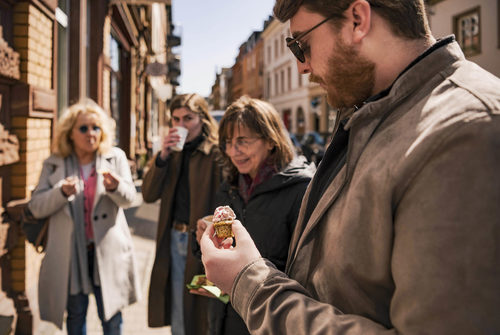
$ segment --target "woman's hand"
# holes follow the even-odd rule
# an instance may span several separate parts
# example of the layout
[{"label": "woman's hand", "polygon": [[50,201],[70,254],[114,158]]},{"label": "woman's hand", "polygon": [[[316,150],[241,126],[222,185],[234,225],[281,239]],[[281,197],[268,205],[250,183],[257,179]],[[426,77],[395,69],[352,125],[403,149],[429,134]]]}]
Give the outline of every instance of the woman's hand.
[{"label": "woman's hand", "polygon": [[65,197],[70,197],[70,196],[75,194],[78,192],[78,188],[79,180],[76,176],[68,176],[70,177],[66,177],[61,185],[61,190]]},{"label": "woman's hand", "polygon": [[164,137],[160,154],[160,158],[165,161],[171,151],[171,147],[176,145],[179,141],[181,137],[179,136],[177,128],[173,127],[171,127],[168,134]]},{"label": "woman's hand", "polygon": [[103,177],[103,184],[106,190],[106,191],[111,192],[115,191],[117,188],[119,184],[119,179],[111,172],[107,171],[102,173]]},{"label": "woman's hand", "polygon": [[196,239],[199,245],[202,236],[204,232],[207,227],[207,226],[206,222],[203,219],[199,219],[197,222],[196,237]]}]

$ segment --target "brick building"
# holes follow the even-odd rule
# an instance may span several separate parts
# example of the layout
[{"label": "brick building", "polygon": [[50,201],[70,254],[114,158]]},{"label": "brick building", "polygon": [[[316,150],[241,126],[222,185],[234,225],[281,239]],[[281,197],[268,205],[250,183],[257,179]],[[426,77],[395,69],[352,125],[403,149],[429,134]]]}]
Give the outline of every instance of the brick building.
[{"label": "brick building", "polygon": [[37,183],[43,161],[50,155],[55,125],[60,114],[70,105],[87,96],[95,100],[117,122],[116,145],[124,150],[132,163],[145,161],[150,153],[166,116],[165,106],[175,90],[180,60],[171,50],[180,43],[180,37],[173,35],[171,0],[0,0],[0,211],[2,215],[0,223],[0,334],[32,334],[37,315],[31,311],[37,307],[31,304],[30,288],[36,281],[36,268],[41,256],[27,243],[19,225],[19,213]]}]

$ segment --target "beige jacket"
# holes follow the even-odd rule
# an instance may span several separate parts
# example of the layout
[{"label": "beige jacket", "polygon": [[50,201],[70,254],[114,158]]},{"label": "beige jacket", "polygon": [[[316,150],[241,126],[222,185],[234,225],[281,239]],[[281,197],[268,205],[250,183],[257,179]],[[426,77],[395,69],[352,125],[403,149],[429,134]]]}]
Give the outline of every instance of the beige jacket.
[{"label": "beige jacket", "polygon": [[[144,178],[142,188],[143,199],[147,202],[152,202],[161,199],[157,236],[156,254],[151,276],[148,306],[148,326],[153,327],[161,327],[171,324],[170,315],[171,285],[169,268],[170,264],[170,233],[172,225],[173,206],[175,190],[179,175],[182,156],[182,152],[171,152],[166,167],[159,167],[155,165],[156,155]],[[189,220],[190,230],[195,231],[197,219],[212,213],[215,205],[215,195],[221,179],[221,171],[217,161],[217,149],[215,145],[205,141],[193,152],[189,162],[190,219]],[[207,328],[206,312],[207,298],[191,294],[185,289],[184,294],[184,309],[185,331],[187,335],[194,335],[201,334]],[[188,284],[194,275],[204,273],[203,266],[200,260],[191,253],[191,237],[188,244],[188,253],[186,261],[185,280]]]},{"label": "beige jacket", "polygon": [[[120,310],[138,300],[140,296],[140,289],[134,255],[131,234],[122,208],[129,207],[135,198],[136,192],[132,179],[129,164],[124,152],[118,148],[113,148],[107,153],[96,157],[96,169],[107,169],[120,178],[119,187],[113,192],[107,192],[104,187],[102,174],[98,174],[93,208],[91,217],[95,240],[97,265],[102,293],[105,319],[108,320]],[[74,228],[74,220],[71,213],[83,213],[83,208],[70,207],[74,197],[65,198],[61,191],[61,185],[65,177],[65,168],[64,159],[53,154],[45,160],[38,185],[30,199],[29,207],[35,217],[40,218],[50,216],[47,247],[45,255],[40,268],[38,292],[40,315],[43,320],[52,321],[57,327],[62,328],[69,290],[70,267]]]},{"label": "beige jacket", "polygon": [[327,188],[308,221],[304,223],[304,208],[310,190],[306,193],[290,249],[286,273],[279,272],[267,261],[262,259],[248,265],[237,277],[231,294],[232,302],[247,324],[252,334],[440,334],[499,334],[500,270],[500,80],[465,59],[457,43],[453,42],[434,51],[397,79],[388,96],[364,106],[352,116],[347,126],[351,131],[346,164]]}]

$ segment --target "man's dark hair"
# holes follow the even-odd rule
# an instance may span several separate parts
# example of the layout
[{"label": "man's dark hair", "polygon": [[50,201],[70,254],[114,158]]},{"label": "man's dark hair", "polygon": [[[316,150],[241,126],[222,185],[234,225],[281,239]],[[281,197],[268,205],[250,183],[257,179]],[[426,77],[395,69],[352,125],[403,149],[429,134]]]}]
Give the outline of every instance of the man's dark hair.
[{"label": "man's dark hair", "polygon": [[[403,38],[412,39],[428,38],[431,35],[423,0],[370,0],[367,1],[376,13],[386,20],[394,34]],[[282,22],[285,22],[295,15],[299,8],[303,6],[310,11],[320,14],[325,17],[339,17],[330,21],[337,29],[342,24],[345,18],[344,13],[355,0],[276,0],[274,8],[274,16]]]}]

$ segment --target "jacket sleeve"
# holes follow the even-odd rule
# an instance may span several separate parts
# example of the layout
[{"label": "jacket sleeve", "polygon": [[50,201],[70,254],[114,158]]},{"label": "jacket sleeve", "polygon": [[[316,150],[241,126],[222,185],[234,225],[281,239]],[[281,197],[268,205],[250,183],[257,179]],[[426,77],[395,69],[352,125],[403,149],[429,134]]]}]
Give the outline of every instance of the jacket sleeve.
[{"label": "jacket sleeve", "polygon": [[374,321],[356,314],[343,314],[332,304],[323,303],[313,298],[300,284],[274,268],[268,261],[261,259],[245,267],[236,278],[231,294],[233,306],[243,318],[252,334],[275,334],[277,329],[284,334],[334,334],[338,335],[371,334],[495,334],[500,331],[500,320],[497,309],[500,304],[500,292],[498,288],[500,281],[500,230],[498,225],[500,216],[500,177],[497,170],[500,165],[500,140],[497,127],[490,125],[484,126],[468,126],[457,129],[424,155],[419,155],[418,166],[408,167],[415,173],[408,180],[400,181],[395,189],[393,208],[394,242],[386,248],[391,254],[391,263],[387,265],[389,274],[394,282],[394,290],[387,310],[392,325],[389,329]]},{"label": "jacket sleeve", "polygon": [[134,200],[136,195],[136,191],[131,174],[130,167],[126,156],[124,152],[120,149],[114,147],[114,151],[116,155],[116,162],[115,160],[116,167],[120,180],[117,189],[112,192],[108,191],[106,192],[109,197],[119,206],[123,208],[127,208],[132,204]]},{"label": "jacket sleeve", "polygon": [[46,160],[43,165],[38,184],[33,192],[28,206],[30,210],[35,218],[44,218],[53,214],[64,206],[71,199],[64,196],[62,192],[61,187],[63,180],[58,181],[55,185],[51,185],[49,179],[56,167],[54,164],[50,163]]},{"label": "jacket sleeve", "polygon": [[164,181],[167,175],[168,165],[168,158],[166,164],[161,166],[157,166],[158,154],[157,154],[149,163],[149,168],[145,175],[143,179],[142,189],[142,193],[144,201],[148,203],[154,202],[160,198],[164,189]]},{"label": "jacket sleeve", "polygon": [[296,281],[287,277],[284,273],[276,269],[271,261],[264,259],[259,259],[245,267],[236,278],[231,294],[231,302],[233,306],[243,319],[251,334],[264,334],[268,335],[277,334],[330,334],[334,335],[351,334],[397,334],[387,330],[382,326],[364,317],[352,315],[348,316],[343,314],[332,305],[320,302],[312,298],[304,288]]}]

